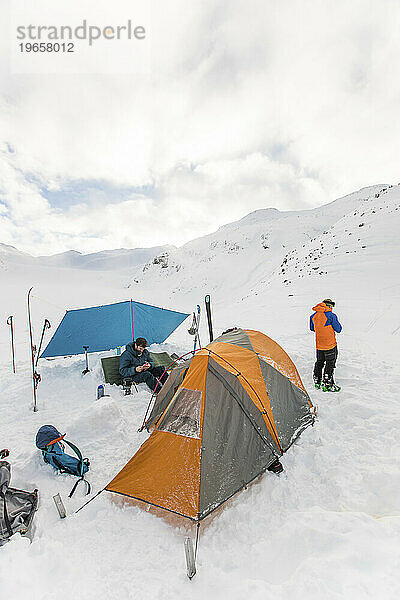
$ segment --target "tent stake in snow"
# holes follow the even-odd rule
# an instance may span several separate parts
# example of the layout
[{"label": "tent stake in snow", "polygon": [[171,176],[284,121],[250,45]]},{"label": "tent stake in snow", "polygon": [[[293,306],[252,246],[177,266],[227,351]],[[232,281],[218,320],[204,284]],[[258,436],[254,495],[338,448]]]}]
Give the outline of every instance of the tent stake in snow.
[{"label": "tent stake in snow", "polygon": [[196,536],[195,549],[193,549],[192,539],[190,537],[186,537],[184,542],[186,562],[187,568],[187,575],[190,580],[193,578],[196,573],[196,562],[199,540],[200,527],[200,523],[198,520],[196,530]]},{"label": "tent stake in snow", "polygon": [[187,571],[187,575],[190,580],[193,578],[196,573],[195,557],[193,547],[192,541],[190,537],[186,537],[184,541],[185,554],[186,560]]},{"label": "tent stake in snow", "polygon": [[41,337],[39,347],[39,349],[37,353],[36,358],[35,366],[37,366],[40,355],[40,353],[42,345],[45,332],[45,330],[50,328],[52,326],[51,325],[48,319],[45,319],[44,322]]},{"label": "tent stake in snow", "polygon": [[83,347],[85,351],[85,358],[86,364],[85,368],[82,372],[82,375],[84,375],[91,371],[90,370],[88,366],[88,350],[89,346],[83,346]]},{"label": "tent stake in snow", "polygon": [[57,493],[57,494],[53,496],[53,499],[58,512],[61,519],[65,518],[66,516],[66,510],[63,502],[59,493]]},{"label": "tent stake in snow", "polygon": [[213,340],[213,328],[212,323],[211,308],[210,295],[206,295],[205,298],[205,302],[207,318],[208,324],[209,334],[210,344]]},{"label": "tent stake in snow", "polygon": [[38,385],[41,380],[40,373],[39,375],[36,371],[35,365],[36,347],[33,342],[33,336],[31,319],[30,304],[30,295],[33,288],[32,286],[28,292],[27,302],[28,308],[28,321],[30,337],[31,354],[32,374],[33,389],[34,407],[33,409],[36,413],[38,409],[37,404],[37,389]]},{"label": "tent stake in snow", "polygon": [[12,360],[13,370],[14,374],[16,372],[15,357],[14,335],[13,317],[12,314],[7,320],[7,324],[10,326],[11,330],[11,340],[12,356]]}]

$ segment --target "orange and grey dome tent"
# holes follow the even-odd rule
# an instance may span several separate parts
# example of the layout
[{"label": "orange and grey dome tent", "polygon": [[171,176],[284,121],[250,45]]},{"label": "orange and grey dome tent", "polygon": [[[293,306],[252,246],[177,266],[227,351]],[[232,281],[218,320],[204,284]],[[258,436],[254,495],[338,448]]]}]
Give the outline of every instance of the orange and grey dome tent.
[{"label": "orange and grey dome tent", "polygon": [[284,350],[270,338],[258,331],[235,329],[225,333],[197,353],[189,360],[173,369],[169,378],[157,397],[146,427],[153,430],[150,436],[126,465],[107,486],[106,490],[134,498],[199,522],[264,471],[282,455],[305,429],[314,422],[313,407],[295,366]]}]

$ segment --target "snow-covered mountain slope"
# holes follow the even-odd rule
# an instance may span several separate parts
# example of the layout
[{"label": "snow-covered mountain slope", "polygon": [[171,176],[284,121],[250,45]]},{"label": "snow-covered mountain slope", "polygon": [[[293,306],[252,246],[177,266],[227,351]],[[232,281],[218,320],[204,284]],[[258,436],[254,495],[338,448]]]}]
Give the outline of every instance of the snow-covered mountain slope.
[{"label": "snow-covered mountain slope", "polygon": [[160,246],[145,248],[105,250],[100,252],[85,254],[72,250],[62,253],[54,255],[34,257],[28,253],[22,252],[12,246],[0,243],[0,270],[12,270],[15,265],[22,265],[49,268],[71,269],[71,268],[96,271],[121,271],[131,269],[135,267],[142,266],[155,257],[165,252],[170,252],[174,250],[174,246]]},{"label": "snow-covered mountain slope", "polygon": [[20,251],[14,247],[6,244],[0,243],[0,271],[6,271],[15,263],[24,263],[28,264],[34,260],[34,258],[28,254]]},{"label": "snow-covered mountain slope", "polygon": [[346,205],[346,213],[326,229],[300,246],[297,246],[286,253],[276,273],[286,286],[290,286],[296,278],[328,276],[335,278],[350,270],[359,272],[359,283],[374,269],[371,260],[378,264],[385,263],[390,267],[390,271],[379,269],[378,276],[389,277],[398,274],[399,258],[399,241],[398,226],[400,222],[400,189],[392,188],[362,199],[351,208]]},{"label": "snow-covered mountain slope", "polygon": [[[217,294],[226,291],[225,275],[229,275],[231,292],[237,289],[241,291],[259,283],[261,279],[268,281],[278,273],[278,266],[282,267],[281,273],[286,273],[286,262],[294,260],[306,272],[312,276],[316,265],[309,263],[323,257],[324,244],[320,237],[328,234],[327,243],[337,237],[335,244],[330,244],[329,251],[336,249],[339,255],[347,251],[347,236],[356,235],[361,250],[366,230],[374,229],[375,223],[382,222],[384,228],[392,218],[397,217],[393,212],[400,199],[399,187],[372,186],[313,210],[280,212],[276,209],[265,209],[256,211],[236,222],[227,224],[214,233],[192,241],[177,249],[163,253],[137,271],[131,285],[146,288],[156,282],[163,286],[163,294],[169,293],[171,298],[174,294],[185,295],[202,285]],[[365,213],[369,215],[364,232],[357,231]],[[287,285],[289,280],[286,276],[283,280]]]},{"label": "snow-covered mountain slope", "polygon": [[381,185],[366,188],[314,210],[281,213],[275,209],[264,209],[250,214],[239,221],[222,227],[215,233],[193,241],[180,248],[157,257],[136,271],[130,286],[132,290],[140,290],[142,297],[150,297],[155,285],[164,302],[173,302],[175,298],[193,305],[206,293],[212,293],[217,322],[221,325],[220,330],[237,323],[236,314],[240,313],[248,325],[252,324],[252,314],[262,307],[265,311],[267,328],[275,335],[280,335],[282,320],[286,322],[288,328],[297,332],[299,323],[305,324],[304,317],[317,300],[333,296],[338,302],[345,320],[356,325],[355,329],[368,335],[384,333],[395,337],[394,344],[399,338],[399,324],[394,307],[400,296],[398,276],[400,272],[400,186]]}]

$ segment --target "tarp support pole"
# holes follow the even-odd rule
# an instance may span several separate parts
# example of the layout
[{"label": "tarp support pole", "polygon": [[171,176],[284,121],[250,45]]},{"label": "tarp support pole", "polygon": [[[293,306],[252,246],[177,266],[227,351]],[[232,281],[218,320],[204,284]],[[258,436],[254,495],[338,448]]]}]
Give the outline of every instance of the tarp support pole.
[{"label": "tarp support pole", "polygon": [[134,335],[134,312],[133,301],[132,299],[130,300],[131,304],[131,310],[132,328],[132,341],[134,341],[135,340]]}]

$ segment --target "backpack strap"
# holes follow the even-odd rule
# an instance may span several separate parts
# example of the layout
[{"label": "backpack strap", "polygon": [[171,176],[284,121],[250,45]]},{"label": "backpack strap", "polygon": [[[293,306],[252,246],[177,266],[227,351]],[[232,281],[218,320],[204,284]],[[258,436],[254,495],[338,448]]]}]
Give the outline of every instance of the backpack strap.
[{"label": "backpack strap", "polygon": [[66,440],[63,441],[75,452],[79,461],[79,465],[80,475],[82,478],[83,474],[83,458],[79,448],[72,443]]},{"label": "backpack strap", "polygon": [[54,444],[58,442],[63,441],[66,434],[64,434],[58,437],[47,443],[46,447],[48,446],[52,446]]},{"label": "backpack strap", "polygon": [[87,492],[86,490],[86,495],[90,494],[91,490],[91,486],[89,482],[82,476],[76,481],[68,497],[71,498],[76,490],[77,487],[80,482],[82,481],[86,484],[87,488],[86,486]]},{"label": "backpack strap", "polygon": [[86,485],[86,495],[90,494],[91,490],[91,486],[89,482],[84,478],[84,465],[89,465],[89,459],[83,457],[81,452],[77,446],[67,440],[63,440],[76,454],[80,463],[80,476],[74,485],[69,495],[70,499],[72,497],[80,481],[83,481]]}]

